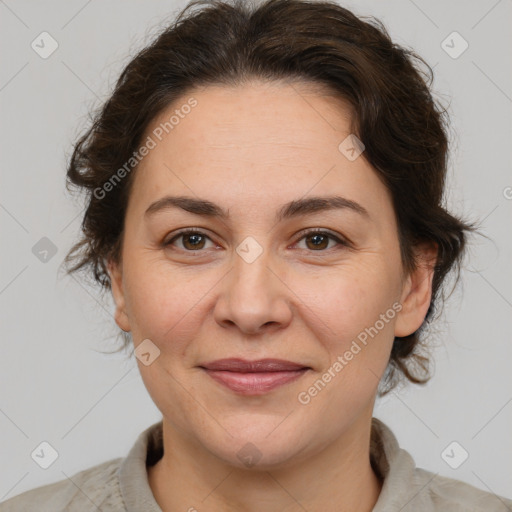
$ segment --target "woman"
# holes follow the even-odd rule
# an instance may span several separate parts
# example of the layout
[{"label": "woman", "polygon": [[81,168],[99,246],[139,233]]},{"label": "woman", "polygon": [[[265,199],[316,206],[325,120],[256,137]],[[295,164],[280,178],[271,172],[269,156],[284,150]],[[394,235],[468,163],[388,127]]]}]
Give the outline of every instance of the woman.
[{"label": "woman", "polygon": [[163,419],[143,432],[126,458],[108,461],[65,480],[21,494],[1,505],[0,510],[91,510],[114,511],[356,510],[360,511],[509,510],[512,501],[416,467],[385,424],[372,416],[375,399],[393,389],[402,377],[416,384],[428,380],[428,360],[420,354],[421,330],[434,313],[446,275],[459,264],[471,225],[445,211],[443,200],[448,145],[445,114],[434,101],[412,53],[394,45],[381,24],[362,21],[336,3],[271,0],[252,10],[242,2],[211,2],[194,12],[191,8],[129,63],[90,130],[77,142],[68,169],[68,182],[89,194],[82,239],[68,254],[69,272],[90,269],[100,285],[111,290],[116,304],[115,318],[127,345],[133,344],[143,380]]}]

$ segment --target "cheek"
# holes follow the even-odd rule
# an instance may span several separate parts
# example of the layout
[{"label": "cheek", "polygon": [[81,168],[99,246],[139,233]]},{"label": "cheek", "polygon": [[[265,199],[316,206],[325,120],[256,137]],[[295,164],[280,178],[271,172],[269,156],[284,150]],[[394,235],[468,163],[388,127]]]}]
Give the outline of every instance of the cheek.
[{"label": "cheek", "polygon": [[135,340],[148,338],[160,345],[164,344],[166,340],[177,340],[168,347],[172,350],[174,346],[179,349],[178,339],[195,334],[191,331],[194,325],[197,329],[202,324],[197,317],[201,302],[214,284],[213,279],[209,279],[192,272],[183,273],[167,267],[146,261],[131,263],[126,282],[127,308]]},{"label": "cheek", "polygon": [[[318,289],[324,290],[317,298],[304,305],[305,309],[310,308],[315,314],[309,317],[317,338],[322,344],[326,355],[322,367],[306,381],[297,398],[300,404],[308,407],[324,420],[326,425],[331,425],[333,435],[346,418],[349,410],[353,415],[369,406],[374,396],[380,380],[387,365],[394,336],[394,325],[400,305],[395,300],[396,294],[390,283],[377,285],[376,275],[367,272],[365,278],[354,278],[349,276],[362,275],[349,273],[321,284]],[[326,331],[325,337],[319,334]]]},{"label": "cheek", "polygon": [[[328,403],[337,404],[337,412],[324,410],[322,414],[331,414],[335,416],[344,410],[357,408],[371,398],[387,365],[394,337],[394,326],[400,305],[396,301],[400,289],[397,285],[399,274],[385,269],[375,260],[372,265],[340,269],[334,274],[325,279],[316,280],[309,289],[309,302],[305,302],[304,309],[313,311],[314,315],[309,314],[310,325],[318,340],[322,343],[325,354],[321,369],[308,384],[312,394],[305,388],[304,400],[315,401],[318,407]],[[322,398],[317,401],[315,393],[321,394]],[[304,279],[304,291],[307,284]]]},{"label": "cheek", "polygon": [[320,279],[311,280],[306,277],[297,276],[295,289],[298,296],[303,297],[305,306],[314,312],[317,324],[324,324],[326,330],[333,339],[333,344],[338,345],[342,340],[346,341],[356,337],[359,333],[372,326],[379,320],[380,316],[391,310],[388,315],[384,326],[379,322],[379,331],[389,331],[395,314],[392,305],[399,296],[398,275],[392,278],[392,273],[379,270],[379,266],[375,264],[363,269],[355,266],[339,269],[324,276]]},{"label": "cheek", "polygon": [[[373,328],[381,315],[391,308],[396,295],[398,274],[386,266],[386,260],[377,254],[367,254],[360,258],[334,268],[324,267],[308,273],[287,269],[280,273],[284,283],[290,283],[290,289],[282,287],[281,298],[292,303],[297,316],[290,326],[291,330],[302,324],[323,347],[330,360],[346,351],[354,339],[364,340],[366,331],[368,341],[372,340]],[[185,355],[189,344],[195,339],[201,337],[201,326],[210,321],[206,316],[215,309],[215,301],[219,300],[219,280],[225,272],[218,270],[195,267],[177,269],[157,259],[132,257],[126,260],[126,301],[133,337],[136,343],[148,338],[158,346],[164,355]],[[392,336],[393,322],[388,322],[379,330],[379,338]]]}]

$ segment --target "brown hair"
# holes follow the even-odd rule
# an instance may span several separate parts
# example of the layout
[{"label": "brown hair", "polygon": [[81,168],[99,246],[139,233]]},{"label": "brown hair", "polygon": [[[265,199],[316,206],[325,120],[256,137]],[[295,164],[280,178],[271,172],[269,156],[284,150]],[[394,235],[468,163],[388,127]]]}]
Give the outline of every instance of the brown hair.
[{"label": "brown hair", "polygon": [[[72,247],[65,260],[69,274],[81,269],[90,271],[104,291],[111,288],[106,265],[109,258],[119,263],[126,206],[134,174],[130,173],[105,194],[97,193],[135,153],[150,122],[163,110],[186,93],[199,86],[216,85],[236,86],[256,78],[266,80],[288,80],[325,86],[353,107],[352,132],[366,145],[363,155],[390,191],[397,219],[404,270],[415,269],[414,247],[423,242],[438,244],[438,256],[434,271],[431,305],[421,328],[408,336],[395,338],[380,395],[384,395],[396,386],[401,374],[415,384],[429,381],[429,359],[424,355],[420,336],[440,299],[441,285],[450,269],[459,270],[467,233],[475,227],[449,214],[443,205],[448,151],[448,115],[429,91],[434,76],[431,67],[413,51],[394,44],[382,23],[371,17],[360,18],[332,1],[269,0],[255,7],[242,0],[222,1],[192,1],[156,39],[133,58],[122,72],[110,97],[96,114],[91,127],[76,143],[67,170],[67,187],[77,187],[86,193],[86,209],[83,219],[81,240]],[[121,332],[127,347],[131,338]]]}]

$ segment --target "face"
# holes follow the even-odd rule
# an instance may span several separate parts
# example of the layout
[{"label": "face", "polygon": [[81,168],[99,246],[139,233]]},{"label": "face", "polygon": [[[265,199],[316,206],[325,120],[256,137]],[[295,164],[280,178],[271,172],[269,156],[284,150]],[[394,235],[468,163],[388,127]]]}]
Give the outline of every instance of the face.
[{"label": "face", "polygon": [[[156,143],[137,167],[126,215],[121,264],[110,264],[117,323],[124,331],[131,331],[136,348],[144,340],[151,347],[148,365],[138,362],[143,381],[170,430],[199,450],[205,450],[231,465],[242,466],[238,453],[250,441],[256,448],[261,466],[287,465],[318,452],[371,418],[378,382],[386,367],[394,337],[408,335],[421,325],[430,301],[430,273],[404,275],[394,212],[388,191],[362,155],[354,160],[338,148],[350,134],[350,110],[342,101],[302,85],[253,83],[235,88],[210,86],[193,92],[171,106],[152,122],[143,140],[150,136]],[[248,361],[275,359],[296,363],[298,370],[252,374],[206,369],[211,362],[230,358]],[[192,97],[197,103],[176,121],[166,134],[160,127]],[[178,204],[167,196],[190,198]]]}]

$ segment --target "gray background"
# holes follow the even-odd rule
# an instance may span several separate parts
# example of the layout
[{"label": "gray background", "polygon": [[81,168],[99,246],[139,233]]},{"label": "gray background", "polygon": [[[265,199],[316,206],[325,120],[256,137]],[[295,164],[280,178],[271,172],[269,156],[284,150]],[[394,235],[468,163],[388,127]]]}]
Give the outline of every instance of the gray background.
[{"label": "gray background", "polygon": [[[0,216],[2,239],[0,298],[2,347],[0,365],[0,501],[34,487],[69,477],[81,470],[114,457],[124,456],[142,430],[160,419],[160,414],[147,394],[134,361],[125,362],[123,354],[108,356],[97,352],[115,348],[112,302],[103,303],[97,290],[58,271],[60,263],[78,234],[82,205],[64,192],[65,164],[73,141],[86,125],[88,110],[104,100],[123,66],[186,2],[169,1],[0,1],[0,32],[2,55],[0,71],[1,161]],[[451,298],[445,314],[432,333],[436,365],[434,379],[425,387],[412,386],[395,392],[377,404],[375,415],[385,421],[419,466],[508,497],[512,496],[512,440],[511,331],[512,283],[510,216],[512,207],[511,144],[512,85],[510,64],[512,0],[452,1],[401,0],[385,1],[344,2],[359,15],[374,15],[383,21],[397,43],[414,48],[435,68],[435,89],[450,107],[453,125],[449,199],[453,212],[484,220],[482,226],[488,238],[473,239],[460,286]],[[40,468],[29,455],[44,440],[56,448],[60,457],[46,470]],[[60,46],[51,56],[44,60],[30,46],[42,31],[48,31]],[[452,469],[440,455],[452,441],[457,441],[470,455],[458,469]],[[456,60],[447,54],[440,43],[456,30],[470,45]],[[58,252],[43,263],[31,250],[42,237],[50,238]]]}]

